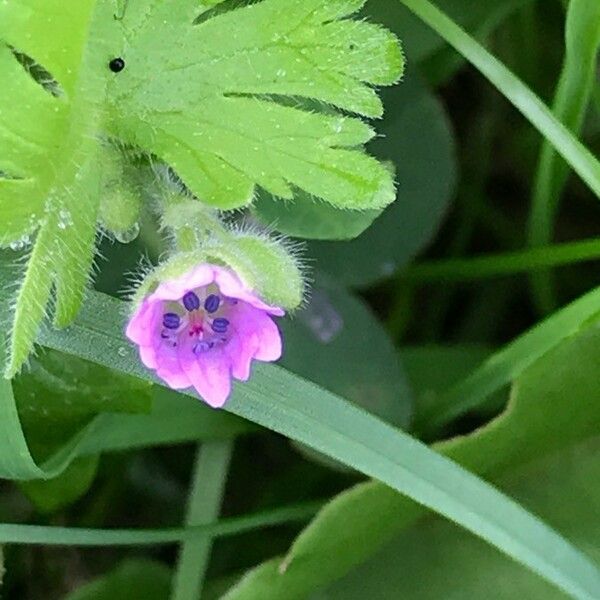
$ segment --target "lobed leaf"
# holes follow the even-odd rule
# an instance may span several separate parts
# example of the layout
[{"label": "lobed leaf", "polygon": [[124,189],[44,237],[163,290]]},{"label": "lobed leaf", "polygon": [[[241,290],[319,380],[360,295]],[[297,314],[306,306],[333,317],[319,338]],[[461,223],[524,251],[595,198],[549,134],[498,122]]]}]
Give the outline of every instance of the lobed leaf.
[{"label": "lobed leaf", "polygon": [[[173,15],[169,3],[157,2],[143,10],[140,2],[128,7],[122,25],[124,43],[114,53],[126,59],[127,68],[114,79],[109,89],[111,113],[110,129],[116,136],[157,155],[171,165],[188,186],[203,201],[224,209],[247,205],[252,201],[256,184],[278,197],[292,199],[296,187],[341,208],[382,208],[394,199],[393,180],[382,165],[354,147],[364,144],[374,132],[357,119],[336,114],[329,115],[292,106],[294,98],[314,99],[365,116],[381,116],[382,105],[371,84],[388,85],[398,80],[404,63],[396,38],[385,29],[365,22],[342,19],[359,9],[363,2],[324,2],[320,0],[267,0],[229,11],[206,11],[197,22],[191,5],[184,5]],[[161,31],[161,44],[155,44],[157,30]]]},{"label": "lobed leaf", "polygon": [[[58,327],[70,323],[79,308],[92,265],[101,198],[112,172],[104,169],[110,149],[107,138],[165,160],[200,200],[226,210],[251,203],[258,185],[277,197],[292,199],[301,191],[342,209],[381,209],[395,199],[392,174],[360,148],[375,132],[358,118],[342,115],[340,109],[368,117],[380,116],[383,108],[373,85],[390,85],[399,79],[404,62],[396,37],[377,25],[347,18],[360,9],[365,1],[269,0],[231,9],[231,3],[154,0],[109,1],[85,0],[68,9],[58,0],[17,0],[0,5],[0,85],[4,92],[0,108],[0,245],[25,246],[38,234],[18,297],[10,357],[5,375],[14,376],[29,353],[53,288],[56,294],[54,321]],[[117,202],[130,202],[123,212],[112,208],[111,215],[130,219],[137,206],[128,195],[117,194]],[[126,69],[116,74],[108,68],[111,59],[121,56]],[[338,110],[309,109],[301,103],[308,98]],[[130,229],[111,223],[111,230],[125,237]],[[105,225],[110,207],[104,202],[102,216]]]},{"label": "lobed leaf", "polygon": [[[416,77],[407,77],[403,85],[383,92],[387,103],[391,108],[380,128],[381,136],[369,143],[369,148],[377,157],[394,160],[397,182],[397,200],[382,213],[370,227],[354,240],[338,243],[325,241],[311,242],[308,253],[316,258],[318,267],[350,286],[367,286],[391,275],[409,262],[431,242],[442,224],[453,199],[458,170],[451,128],[443,106],[430,90]],[[431,171],[435,164],[435,174]]]}]

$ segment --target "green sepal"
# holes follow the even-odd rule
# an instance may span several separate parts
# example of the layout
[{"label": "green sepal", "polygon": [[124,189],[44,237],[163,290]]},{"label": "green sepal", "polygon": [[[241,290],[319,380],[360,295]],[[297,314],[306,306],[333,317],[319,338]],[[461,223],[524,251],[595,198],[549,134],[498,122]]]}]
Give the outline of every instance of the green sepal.
[{"label": "green sepal", "polygon": [[303,301],[305,290],[305,284],[301,266],[293,250],[287,249],[285,243],[260,234],[248,232],[231,232],[223,230],[221,237],[209,239],[200,249],[178,253],[147,274],[133,296],[132,301],[134,308],[163,281],[177,278],[199,265],[205,263],[226,267],[232,270],[247,286],[266,302],[290,310],[297,308]]},{"label": "green sepal", "polygon": [[250,232],[246,233],[233,234],[230,244],[221,239],[206,247],[205,251],[208,257],[222,263],[236,271],[244,281],[252,282],[252,287],[268,302],[289,310],[295,309],[302,303],[305,293],[305,284],[302,267],[298,260],[296,249],[279,240],[272,239],[265,235]]}]

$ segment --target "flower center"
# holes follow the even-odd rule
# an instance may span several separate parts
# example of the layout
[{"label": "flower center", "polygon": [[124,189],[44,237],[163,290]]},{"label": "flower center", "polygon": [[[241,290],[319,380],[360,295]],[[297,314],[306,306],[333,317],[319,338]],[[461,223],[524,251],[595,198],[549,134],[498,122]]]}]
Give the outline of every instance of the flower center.
[{"label": "flower center", "polygon": [[189,291],[178,301],[165,302],[162,318],[161,337],[165,343],[175,348],[187,339],[191,342],[192,352],[197,356],[229,341],[230,337],[230,322],[228,318],[230,307],[236,301],[220,295],[214,285]]}]

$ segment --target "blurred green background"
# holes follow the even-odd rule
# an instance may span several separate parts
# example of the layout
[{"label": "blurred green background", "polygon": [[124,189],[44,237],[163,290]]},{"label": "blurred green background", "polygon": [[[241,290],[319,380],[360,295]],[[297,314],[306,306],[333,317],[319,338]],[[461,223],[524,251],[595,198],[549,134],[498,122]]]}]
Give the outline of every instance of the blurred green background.
[{"label": "blurred green background", "polygon": [[[287,341],[283,365],[403,428],[414,429],[442,391],[480,364],[489,354],[536,323],[549,309],[535,301],[528,277],[522,274],[463,282],[418,281],[410,276],[412,263],[514,251],[525,247],[533,184],[542,141],[538,132],[478,73],[396,1],[370,0],[363,15],[394,30],[403,42],[408,67],[401,85],[382,91],[386,112],[370,149],[377,157],[395,163],[399,197],[366,231],[353,241],[308,241],[305,254],[315,282],[310,300],[302,311],[281,324]],[[177,527],[182,523],[196,445],[188,443],[80,458],[55,482],[0,483],[0,521],[87,527]],[[314,593],[314,599],[361,598],[550,598],[563,596],[474,537],[437,518],[429,517],[406,529],[383,552],[330,587]],[[28,600],[128,598],[167,599],[170,573],[178,552],[173,546],[144,549],[113,548],[91,549],[12,545],[6,549],[2,597]],[[31,371],[14,385],[26,437],[37,459],[47,456],[109,402],[112,412],[143,413],[151,401],[168,405],[170,393],[116,377],[94,366],[47,351],[32,361]],[[276,435],[223,415],[207,425],[207,438],[238,434],[224,497],[223,516],[238,515],[303,501],[327,499],[361,480],[354,473]],[[566,1],[553,0],[439,0],[435,3],[488,48],[550,105],[563,62]],[[593,440],[502,474],[499,485],[600,558],[600,504],[598,442]],[[203,598],[215,598],[248,569],[287,550],[302,526],[292,523],[215,541]],[[103,241],[95,288],[119,296],[142,256],[157,257],[161,248],[149,219],[132,245]],[[555,241],[564,242],[598,236],[598,201],[575,176],[567,180],[556,222]],[[598,261],[556,269],[553,305],[563,306],[598,284]],[[508,394],[503,391],[443,429],[427,432],[427,442],[473,431],[503,410]],[[529,375],[543,381],[569,357],[600,356],[598,334],[592,335],[549,359],[543,372]],[[600,91],[596,83],[580,136],[595,155],[600,148]],[[596,362],[569,387],[560,379],[555,383],[570,400],[580,394],[584,404],[598,403],[598,386],[592,376]]]}]

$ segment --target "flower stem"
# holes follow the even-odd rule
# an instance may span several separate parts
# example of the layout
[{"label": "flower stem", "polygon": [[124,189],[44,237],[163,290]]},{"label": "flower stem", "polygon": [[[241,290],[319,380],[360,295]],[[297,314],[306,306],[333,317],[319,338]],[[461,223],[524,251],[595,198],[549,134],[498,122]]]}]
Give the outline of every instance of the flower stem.
[{"label": "flower stem", "polygon": [[197,250],[209,239],[222,239],[227,236],[226,230],[216,210],[203,204],[200,200],[194,199],[184,195],[179,192],[167,189],[163,191],[161,222],[163,228],[171,231],[177,250],[184,252]]},{"label": "flower stem", "polygon": [[[219,513],[233,447],[232,440],[206,442],[199,446],[191,485],[186,522],[187,526],[205,525],[215,521]],[[171,600],[196,600],[200,599],[205,574],[210,556],[212,537],[207,535],[185,542],[181,547],[171,595]]]}]

